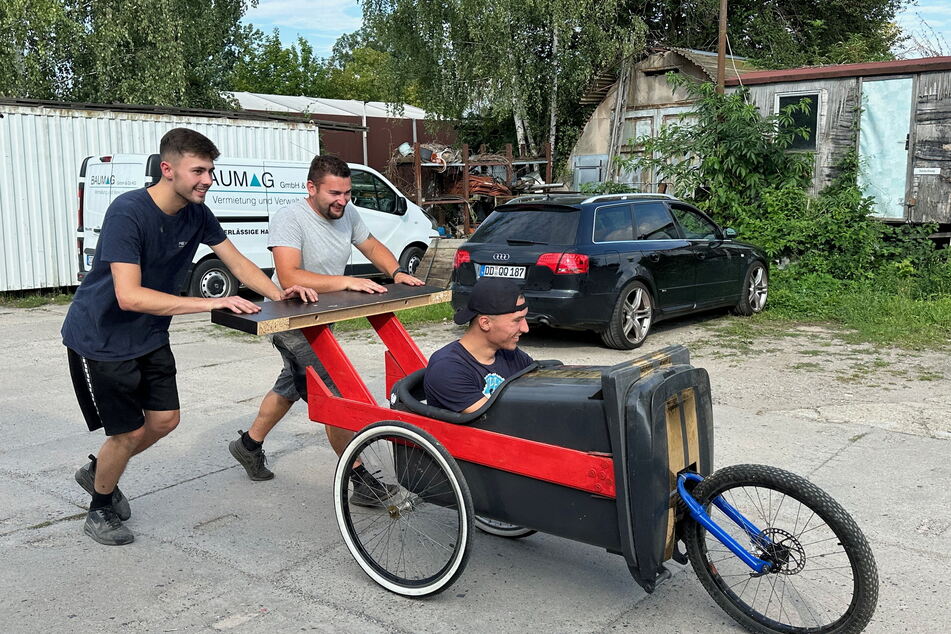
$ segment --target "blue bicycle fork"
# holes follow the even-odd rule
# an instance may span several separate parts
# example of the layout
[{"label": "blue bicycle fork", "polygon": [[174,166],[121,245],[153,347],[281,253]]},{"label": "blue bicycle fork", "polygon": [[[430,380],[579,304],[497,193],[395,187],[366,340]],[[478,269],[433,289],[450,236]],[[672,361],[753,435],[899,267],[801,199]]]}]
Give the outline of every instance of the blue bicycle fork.
[{"label": "blue bicycle fork", "polygon": [[[764,574],[770,571],[771,564],[755,556],[749,552],[715,522],[704,509],[685,488],[686,481],[702,481],[703,477],[696,473],[686,472],[678,475],[677,484],[678,493],[688,507],[692,518],[698,522],[719,541],[758,574]],[[711,502],[748,534],[758,540],[762,540],[766,546],[771,543],[767,538],[760,536],[762,532],[719,495]]]}]

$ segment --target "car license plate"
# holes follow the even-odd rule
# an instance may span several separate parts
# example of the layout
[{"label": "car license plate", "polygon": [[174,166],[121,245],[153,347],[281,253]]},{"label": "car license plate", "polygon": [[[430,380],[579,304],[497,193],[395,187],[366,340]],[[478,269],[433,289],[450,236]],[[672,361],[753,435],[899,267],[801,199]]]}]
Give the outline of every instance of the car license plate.
[{"label": "car license plate", "polygon": [[506,278],[523,279],[525,276],[526,267],[522,266],[494,265],[480,265],[480,277],[499,277]]}]

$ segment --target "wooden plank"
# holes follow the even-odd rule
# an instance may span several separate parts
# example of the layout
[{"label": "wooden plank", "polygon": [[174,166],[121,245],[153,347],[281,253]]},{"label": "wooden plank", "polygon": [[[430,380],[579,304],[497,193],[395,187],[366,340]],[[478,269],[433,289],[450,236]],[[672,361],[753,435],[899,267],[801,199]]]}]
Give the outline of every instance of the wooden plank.
[{"label": "wooden plank", "polygon": [[387,293],[371,294],[353,291],[342,291],[320,294],[317,303],[306,303],[296,298],[278,302],[260,302],[261,311],[254,314],[235,314],[228,310],[218,309],[211,311],[211,322],[252,334],[262,335],[298,329],[360,317],[365,317],[410,308],[447,302],[451,300],[451,292],[432,286],[413,287],[399,284],[389,284]]}]

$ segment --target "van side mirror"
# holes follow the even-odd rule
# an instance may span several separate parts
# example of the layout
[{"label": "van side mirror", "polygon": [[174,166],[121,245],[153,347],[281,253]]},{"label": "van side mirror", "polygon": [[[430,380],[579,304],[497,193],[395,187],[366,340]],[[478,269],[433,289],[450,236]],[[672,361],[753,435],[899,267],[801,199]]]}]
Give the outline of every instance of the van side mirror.
[{"label": "van side mirror", "polygon": [[400,216],[405,215],[408,207],[406,197],[398,196],[396,200],[395,210],[395,214]]},{"label": "van side mirror", "polygon": [[725,228],[724,231],[724,235],[726,239],[731,240],[737,237],[738,234],[737,231],[731,228]]}]

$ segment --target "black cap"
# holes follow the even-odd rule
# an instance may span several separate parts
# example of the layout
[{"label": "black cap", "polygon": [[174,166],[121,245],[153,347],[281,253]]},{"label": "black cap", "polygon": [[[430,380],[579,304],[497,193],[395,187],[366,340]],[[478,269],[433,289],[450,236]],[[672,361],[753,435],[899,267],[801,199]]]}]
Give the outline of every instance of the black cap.
[{"label": "black cap", "polygon": [[495,315],[506,314],[521,311],[526,307],[526,303],[518,304],[518,299],[521,294],[519,286],[511,280],[500,278],[483,277],[478,280],[474,286],[466,307],[457,309],[454,316],[455,323],[461,325],[469,322],[478,315]]}]

